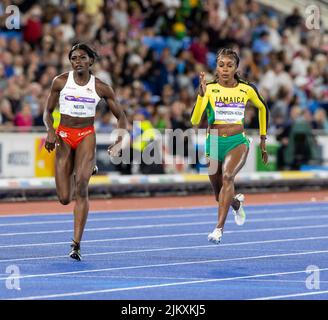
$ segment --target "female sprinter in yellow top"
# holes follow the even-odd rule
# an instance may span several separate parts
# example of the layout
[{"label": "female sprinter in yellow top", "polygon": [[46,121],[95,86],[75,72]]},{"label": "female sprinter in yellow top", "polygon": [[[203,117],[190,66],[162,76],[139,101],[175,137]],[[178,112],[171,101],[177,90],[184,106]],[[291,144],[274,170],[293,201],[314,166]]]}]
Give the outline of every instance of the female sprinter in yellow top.
[{"label": "female sprinter in yellow top", "polygon": [[209,160],[209,176],[215,195],[216,199],[219,203],[218,218],[218,222],[213,232],[208,235],[208,240],[217,244],[220,243],[227,215],[231,204],[237,225],[244,224],[246,216],[243,207],[244,195],[240,194],[235,195],[234,180],[236,175],[241,169],[245,163],[249,149],[249,141],[245,135],[243,126],[245,109],[249,99],[259,110],[260,144],[262,155],[262,160],[266,164],[268,160],[265,144],[268,120],[268,109],[263,99],[259,94],[255,86],[246,81],[240,79],[236,72],[239,64],[239,58],[236,52],[231,49],[224,48],[218,51],[217,58],[216,79],[212,82],[206,83],[204,71],[200,73],[200,78],[199,93],[192,114],[191,121],[193,125],[199,124],[203,113],[206,110],[208,122],[208,133],[206,141],[206,155]]}]

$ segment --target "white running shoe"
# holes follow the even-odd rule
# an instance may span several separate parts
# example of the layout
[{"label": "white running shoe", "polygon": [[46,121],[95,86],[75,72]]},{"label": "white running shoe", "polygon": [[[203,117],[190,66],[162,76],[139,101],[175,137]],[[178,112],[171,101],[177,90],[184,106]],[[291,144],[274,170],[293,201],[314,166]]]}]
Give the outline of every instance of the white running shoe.
[{"label": "white running shoe", "polygon": [[208,241],[212,242],[216,244],[219,244],[221,240],[223,232],[222,233],[222,228],[215,228],[213,232],[208,235]]},{"label": "white running shoe", "polygon": [[243,194],[238,194],[233,198],[236,199],[240,202],[240,206],[238,210],[236,210],[232,209],[232,212],[235,218],[235,220],[236,224],[240,226],[244,224],[246,219],[246,214],[243,208],[243,203],[245,198]]}]

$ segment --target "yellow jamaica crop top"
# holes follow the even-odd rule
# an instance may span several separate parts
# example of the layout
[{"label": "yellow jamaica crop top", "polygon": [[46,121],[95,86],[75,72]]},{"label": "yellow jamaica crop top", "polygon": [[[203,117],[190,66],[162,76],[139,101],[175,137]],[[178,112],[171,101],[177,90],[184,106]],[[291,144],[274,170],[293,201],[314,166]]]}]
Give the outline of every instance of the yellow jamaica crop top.
[{"label": "yellow jamaica crop top", "polygon": [[268,123],[268,109],[266,104],[254,85],[244,80],[239,79],[237,86],[232,88],[228,87],[224,87],[217,83],[216,81],[207,83],[206,90],[204,97],[198,95],[197,100],[192,112],[191,121],[193,125],[199,124],[203,113],[206,110],[208,122],[209,125],[214,124],[243,124],[244,120],[245,108],[249,99],[259,111],[259,121],[260,135],[266,135]]}]

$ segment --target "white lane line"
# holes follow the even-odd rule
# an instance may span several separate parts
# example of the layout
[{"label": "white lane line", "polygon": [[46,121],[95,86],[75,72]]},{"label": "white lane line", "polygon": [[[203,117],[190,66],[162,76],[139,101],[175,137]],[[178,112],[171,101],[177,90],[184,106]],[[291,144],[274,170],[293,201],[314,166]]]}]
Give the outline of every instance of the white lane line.
[{"label": "white lane line", "polygon": [[[151,248],[147,249],[131,250],[118,251],[104,252],[93,253],[87,254],[83,254],[84,257],[91,256],[102,256],[107,255],[126,254],[137,253],[156,252],[165,251],[180,250],[203,249],[213,249],[217,250],[217,247],[212,244],[210,245],[187,246],[177,247]],[[322,240],[328,239],[328,236],[320,236],[318,237],[306,237],[300,238],[278,239],[258,241],[253,241],[233,243],[220,244],[220,247],[241,246],[245,245],[266,244],[290,242]],[[7,262],[29,261],[38,260],[43,260],[61,258],[66,258],[68,255],[61,255],[59,256],[49,256],[25,258],[21,258],[0,260],[0,263]]]},{"label": "white lane line", "polygon": [[[208,234],[208,232],[201,233],[193,233],[177,234],[150,236],[131,237],[121,238],[113,238],[90,240],[84,240],[83,243],[95,243],[102,242],[123,241],[140,240],[162,238],[182,237],[191,236],[203,236]],[[319,225],[312,225],[292,227],[287,227],[265,228],[247,229],[231,231],[225,231],[225,234],[251,233],[263,232],[280,231],[300,230],[328,228],[328,224],[321,224]],[[51,242],[49,243],[37,243],[6,245],[1,245],[0,248],[10,248],[27,247],[44,246],[63,245],[67,245],[69,242]]]},{"label": "white lane line", "polygon": [[[264,282],[285,283],[299,283],[303,284],[306,282],[302,279],[303,280],[289,280],[283,279],[285,280],[271,279],[272,280],[268,279],[264,280],[265,279],[247,279],[244,281],[251,282]],[[328,283],[328,280],[321,280],[320,278],[320,284],[324,283],[324,284]],[[327,269],[326,271],[328,271]],[[119,277],[118,275],[117,277]]]},{"label": "white lane line", "polygon": [[[203,260],[169,263],[162,264],[142,265],[124,267],[106,268],[75,271],[56,273],[38,274],[30,275],[12,276],[11,279],[20,279],[50,277],[57,276],[74,275],[87,273],[100,272],[104,272],[122,270],[130,270],[147,268],[151,268],[166,267],[188,265],[203,264],[224,262],[239,261],[247,261],[259,259],[282,257],[298,256],[318,254],[324,254],[328,253],[328,250],[319,250],[315,251],[307,251],[291,253],[275,254],[255,256],[250,256],[244,257],[221,259]],[[5,278],[0,278],[0,280],[5,280],[9,277],[3,277]]]},{"label": "white lane line", "polygon": [[[172,211],[179,210],[183,211],[192,210],[197,210],[216,209],[218,206],[209,206],[177,207],[156,208],[136,209],[131,209],[109,210],[92,210],[89,214],[107,213],[116,214],[114,213],[123,214],[128,214],[132,212],[145,212]],[[290,211],[293,207],[298,206],[306,206],[307,208],[322,207],[328,203],[327,201],[316,201],[315,203],[311,203],[308,201],[300,201],[298,202],[272,203],[263,204],[263,203],[248,205],[247,207],[256,209],[264,206],[269,208],[268,213],[272,212],[272,209],[279,207],[286,207],[279,210],[285,210]],[[27,217],[46,216],[50,216],[59,215],[64,216],[66,215],[71,217],[72,213],[62,212],[58,212],[46,213],[38,212],[27,214],[20,214],[10,215],[0,212],[0,219],[4,218],[4,219],[12,217],[14,218]],[[110,203],[108,205],[110,208]],[[306,208],[303,209],[307,210]]]},{"label": "white lane line", "polygon": [[[112,217],[108,218],[89,218],[87,223],[91,222],[95,222],[116,221],[128,221],[135,220],[154,219],[177,218],[182,218],[199,217],[200,215],[199,213],[195,213],[193,214],[185,214],[182,216],[181,214],[163,215],[156,215],[138,216],[124,217],[116,218]],[[73,219],[69,219],[65,220],[61,220],[39,221],[30,222],[16,223],[10,223],[0,224],[0,227],[17,226],[19,226],[28,225],[26,226],[35,225],[58,224],[73,223]],[[216,213],[214,212],[209,213],[207,212],[203,212],[202,211],[201,216],[208,215],[212,215]]]},{"label": "white lane line", "polygon": [[[159,228],[176,227],[183,226],[204,225],[214,223],[213,222],[209,222],[205,221],[207,222],[199,222],[177,223],[155,224],[148,225],[144,225],[124,226],[109,227],[95,228],[87,228],[83,231],[86,232],[100,231],[115,230],[146,229]],[[42,231],[28,232],[8,233],[4,233],[0,234],[0,236],[4,237],[9,236],[30,235],[53,234],[66,233],[70,233],[73,231],[70,229],[66,229],[62,230],[54,230]]]},{"label": "white lane line", "polygon": [[[265,274],[259,274],[247,276],[211,279],[190,281],[179,282],[160,284],[140,286],[129,287],[119,288],[115,288],[89,291],[71,292],[59,294],[44,295],[36,296],[28,296],[12,299],[9,300],[26,300],[43,299],[58,298],[78,296],[104,293],[117,292],[137,290],[158,288],[165,287],[177,286],[186,285],[200,284],[209,283],[238,280],[247,279],[268,277],[273,276],[288,275],[292,274],[305,273],[305,270],[300,270],[296,271],[284,272]],[[328,268],[317,269],[323,271],[328,270]]]},{"label": "white lane line", "polygon": [[309,296],[313,295],[328,294],[328,291],[313,291],[311,292],[307,292],[291,294],[286,295],[274,296],[264,297],[260,298],[248,299],[251,300],[267,300],[282,299],[296,297]]},{"label": "white lane line", "polygon": [[153,276],[138,276],[130,275],[132,276],[112,275],[80,275],[79,278],[83,278],[100,279],[120,279],[118,280],[125,279],[134,279],[132,280],[140,279],[144,279],[167,280],[204,280],[208,278],[198,277],[177,277],[171,276],[173,277],[165,276],[157,276],[159,277]]},{"label": "white lane line", "polygon": [[[189,214],[178,214],[158,215],[158,214],[142,216],[115,217],[103,218],[89,218],[87,222],[93,222],[116,221],[129,221],[133,220],[154,219],[177,218],[199,217],[202,216],[211,216],[217,213],[217,208],[211,208],[213,212],[205,212]],[[247,210],[247,215],[252,215],[284,213],[288,214],[299,213],[306,213],[319,211],[328,210],[328,206],[317,208],[304,208],[284,209],[268,210],[270,209],[258,210]],[[73,219],[67,219],[65,220],[60,220],[38,221],[26,222],[4,223],[0,224],[0,227],[34,225],[58,224],[73,223]],[[309,217],[298,217],[301,218],[306,219]],[[196,209],[192,208],[192,212]],[[327,215],[322,215],[323,218]],[[278,219],[283,219],[281,218],[275,218]]]},{"label": "white lane line", "polygon": [[[84,240],[83,243],[94,243],[103,242],[124,241],[138,240],[155,239],[162,238],[181,237],[206,235],[209,233],[187,233],[183,234],[175,234],[151,236],[126,237],[124,238],[110,238],[91,240]],[[68,245],[67,241],[63,242],[39,243],[22,244],[12,245],[4,245],[0,246],[0,248],[9,248],[26,247],[43,246],[64,245]]]},{"label": "white lane line", "polygon": [[[206,280],[209,278],[191,277],[171,277],[161,276],[157,277],[153,276],[133,276],[135,275],[128,276],[116,275],[118,276],[112,275],[79,275],[79,278],[103,279],[143,279],[172,280]],[[300,284],[298,283],[304,284],[304,280],[288,280],[270,279],[266,279],[260,278],[262,279],[242,279],[242,281],[248,282],[269,283],[294,283]],[[324,284],[328,283],[328,281],[320,280],[320,284],[324,283]],[[321,270],[320,272],[328,271],[328,269],[326,270]],[[253,299],[254,300],[257,298]]]},{"label": "white lane line", "polygon": [[[146,229],[153,228],[163,228],[184,226],[205,225],[214,223],[211,219],[210,221],[179,223],[152,224],[148,225],[143,225],[121,226],[108,227],[96,228],[86,228],[85,232],[99,231],[116,230]],[[26,232],[4,233],[0,233],[1,237],[13,236],[30,235],[53,234],[73,232],[71,229],[64,229],[62,230],[58,230],[36,231]],[[274,218],[248,219],[247,221],[250,223],[265,222],[275,222],[294,221],[309,220],[309,217],[296,217]],[[320,215],[316,216],[311,216],[311,220],[315,220],[328,219],[328,215]],[[225,223],[230,224],[235,224],[235,221],[229,220]]]},{"label": "white lane line", "polygon": [[[144,212],[152,212],[156,211],[157,212],[173,211],[180,210],[178,211],[197,210],[203,210],[217,208],[216,206],[195,206],[191,207],[180,207],[156,208],[136,209],[132,209],[110,210],[93,210],[89,212],[90,215],[97,214],[107,213],[112,214],[126,214]],[[13,217],[15,218],[26,217],[53,216],[57,215],[66,216],[72,216],[72,212],[55,212],[51,213],[42,213],[20,214],[12,215],[4,214],[0,213],[0,219],[4,219]],[[320,205],[324,204],[328,202],[318,203]],[[309,202],[305,202],[305,203],[309,204]],[[269,204],[265,206],[271,206]],[[110,204],[107,206],[110,207]]]}]

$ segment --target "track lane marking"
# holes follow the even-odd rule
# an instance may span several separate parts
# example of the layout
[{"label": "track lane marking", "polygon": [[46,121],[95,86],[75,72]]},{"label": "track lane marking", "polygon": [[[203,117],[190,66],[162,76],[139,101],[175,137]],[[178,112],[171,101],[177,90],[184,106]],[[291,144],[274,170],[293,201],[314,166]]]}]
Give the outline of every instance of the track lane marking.
[{"label": "track lane marking", "polygon": [[[218,282],[240,280],[247,279],[260,278],[272,276],[288,275],[293,274],[305,273],[307,270],[296,270],[298,271],[281,272],[277,273],[263,274],[259,274],[246,276],[223,278],[209,279],[203,280],[187,281],[170,283],[151,285],[138,286],[119,288],[115,288],[89,291],[71,292],[59,294],[44,295],[34,296],[27,296],[18,298],[10,299],[8,300],[26,300],[45,299],[58,298],[78,296],[104,293],[117,292],[137,290],[158,288],[165,287],[187,285],[198,284]],[[327,271],[328,268],[317,269],[320,271]]]}]

